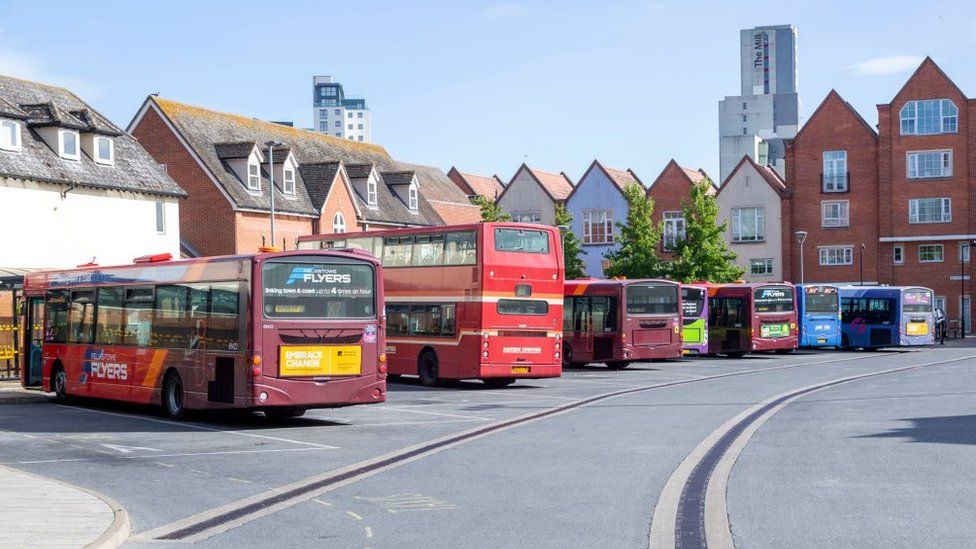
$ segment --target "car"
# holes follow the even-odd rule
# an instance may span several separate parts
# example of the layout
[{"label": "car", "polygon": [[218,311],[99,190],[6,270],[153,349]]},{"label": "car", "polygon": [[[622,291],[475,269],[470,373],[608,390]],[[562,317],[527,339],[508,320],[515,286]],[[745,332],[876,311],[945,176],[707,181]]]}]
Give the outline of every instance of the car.
[{"label": "car", "polygon": [[940,308],[936,308],[934,311],[934,333],[935,339],[941,343],[946,339],[947,331],[947,316],[944,310]]}]

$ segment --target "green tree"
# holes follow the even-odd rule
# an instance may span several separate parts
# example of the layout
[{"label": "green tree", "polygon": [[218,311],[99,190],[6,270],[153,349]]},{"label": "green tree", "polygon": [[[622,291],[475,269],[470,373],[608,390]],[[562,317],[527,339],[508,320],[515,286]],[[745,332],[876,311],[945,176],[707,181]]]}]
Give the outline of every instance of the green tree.
[{"label": "green tree", "polygon": [[580,241],[570,228],[573,220],[572,216],[567,210],[564,204],[557,204],[555,207],[555,226],[560,227],[564,226],[568,228],[562,234],[565,269],[565,279],[570,280],[586,276],[584,263],[580,255],[587,253],[582,250]]},{"label": "green tree", "polygon": [[511,221],[510,215],[504,212],[495,200],[487,198],[478,194],[470,200],[481,209],[481,217],[483,222],[490,222]]},{"label": "green tree", "polygon": [[647,278],[667,276],[667,264],[658,257],[656,251],[660,242],[662,234],[660,225],[654,225],[653,218],[654,202],[640,185],[629,185],[624,193],[629,208],[626,224],[617,223],[619,234],[617,241],[620,247],[603,254],[610,264],[605,273],[608,277]]},{"label": "green tree", "polygon": [[693,186],[689,200],[682,203],[682,210],[685,221],[686,238],[676,244],[669,271],[672,279],[683,282],[701,281],[716,282],[734,282],[743,276],[744,270],[734,263],[736,254],[728,248],[725,238],[727,223],[717,224],[719,209],[714,193],[709,190],[713,188],[711,181],[705,180]]}]

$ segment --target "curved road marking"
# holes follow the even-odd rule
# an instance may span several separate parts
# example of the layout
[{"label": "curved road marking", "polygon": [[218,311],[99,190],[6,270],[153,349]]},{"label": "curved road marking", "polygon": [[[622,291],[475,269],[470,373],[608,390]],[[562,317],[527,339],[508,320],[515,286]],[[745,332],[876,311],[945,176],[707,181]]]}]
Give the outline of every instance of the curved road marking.
[{"label": "curved road marking", "polygon": [[317,497],[323,494],[391,469],[416,461],[450,448],[520,425],[565,413],[583,406],[611,398],[657,389],[678,386],[705,381],[752,374],[772,372],[801,367],[877,358],[877,352],[854,357],[797,363],[771,367],[729,372],[701,378],[683,379],[613,391],[576,400],[553,407],[457,432],[413,445],[376,457],[313,476],[202,512],[138,534],[132,541],[147,541],[154,540],[196,542]]},{"label": "curved road marking", "polygon": [[754,433],[777,412],[801,397],[845,383],[873,377],[973,359],[976,354],[957,358],[895,368],[840,378],[792,390],[769,398],[749,408],[726,422],[707,437],[682,461],[669,478],[656,505],[649,535],[649,548],[654,549],[734,549],[726,504],[726,492],[729,476],[736,460]]}]

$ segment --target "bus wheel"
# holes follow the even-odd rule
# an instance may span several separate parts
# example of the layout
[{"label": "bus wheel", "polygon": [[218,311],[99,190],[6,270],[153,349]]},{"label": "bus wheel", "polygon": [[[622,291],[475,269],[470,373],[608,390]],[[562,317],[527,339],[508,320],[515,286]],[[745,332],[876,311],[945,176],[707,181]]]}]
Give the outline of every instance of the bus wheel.
[{"label": "bus wheel", "polygon": [[418,375],[423,386],[432,387],[438,385],[438,363],[436,355],[430,351],[426,351],[420,356],[418,367]]},{"label": "bus wheel", "polygon": [[570,368],[574,366],[573,359],[573,353],[572,349],[569,345],[565,345],[563,350],[562,363],[562,368],[566,369]]},{"label": "bus wheel", "polygon": [[66,387],[66,374],[64,368],[59,363],[55,368],[51,383],[52,387],[52,391],[55,395],[56,402],[63,403],[67,402],[68,398]]},{"label": "bus wheel", "polygon": [[171,371],[166,376],[164,380],[162,398],[164,410],[167,416],[174,420],[182,420],[186,415],[186,410],[184,406],[184,391],[182,381],[178,373]]},{"label": "bus wheel", "polygon": [[517,380],[514,378],[486,378],[482,380],[488,387],[495,388],[499,388],[508,386],[514,383]]},{"label": "bus wheel", "polygon": [[306,413],[307,409],[299,407],[278,407],[274,408],[267,408],[263,410],[265,416],[271,419],[283,419],[301,417]]},{"label": "bus wheel", "polygon": [[620,370],[625,368],[629,366],[629,361],[611,361],[606,363],[607,367],[612,370]]}]

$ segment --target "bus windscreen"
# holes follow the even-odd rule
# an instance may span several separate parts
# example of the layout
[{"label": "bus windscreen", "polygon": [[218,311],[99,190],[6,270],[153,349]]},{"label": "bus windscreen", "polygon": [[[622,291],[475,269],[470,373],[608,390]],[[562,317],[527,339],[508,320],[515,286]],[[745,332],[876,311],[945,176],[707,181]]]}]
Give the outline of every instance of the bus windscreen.
[{"label": "bus windscreen", "polygon": [[684,317],[689,318],[699,318],[703,310],[705,298],[705,292],[704,288],[682,287],[682,312]]},{"label": "bus windscreen", "polygon": [[788,312],[793,311],[794,301],[794,296],[792,288],[786,287],[763,287],[755,290],[754,295],[755,310],[757,313],[780,312]]},{"label": "bus windscreen", "polygon": [[677,314],[678,302],[677,286],[671,285],[658,285],[634,284],[626,287],[626,299],[627,313],[636,315],[647,314]]},{"label": "bus windscreen", "polygon": [[837,287],[823,286],[814,286],[805,288],[805,311],[813,313],[836,313],[839,309],[839,295]]},{"label": "bus windscreen", "polygon": [[305,261],[267,261],[262,268],[264,313],[267,318],[371,318],[375,316],[374,293],[375,272],[370,265],[346,263],[317,263]]},{"label": "bus windscreen", "polygon": [[494,232],[495,247],[495,251],[528,253],[548,254],[550,250],[548,233],[543,231],[511,228],[496,228]]},{"label": "bus windscreen", "polygon": [[931,292],[924,290],[909,290],[904,292],[902,310],[909,313],[929,313],[933,311],[932,305],[933,301]]}]

